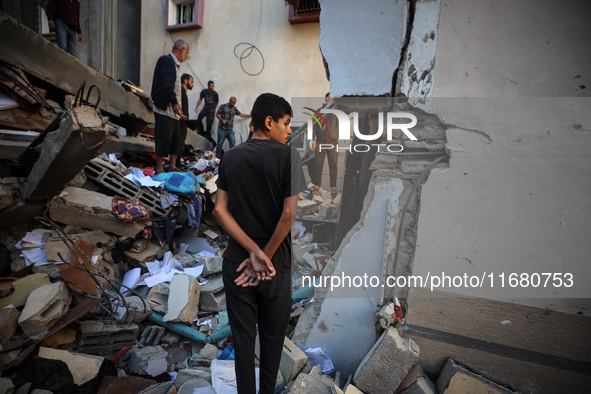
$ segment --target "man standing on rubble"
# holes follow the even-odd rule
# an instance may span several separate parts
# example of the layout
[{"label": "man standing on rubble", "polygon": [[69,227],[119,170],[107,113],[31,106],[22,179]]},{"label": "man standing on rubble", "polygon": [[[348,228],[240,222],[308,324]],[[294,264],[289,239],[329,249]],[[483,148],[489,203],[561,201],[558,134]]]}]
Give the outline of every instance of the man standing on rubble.
[{"label": "man standing on rubble", "polygon": [[[219,101],[219,95],[214,89],[215,83],[210,79],[207,84],[207,89],[202,89],[198,102],[195,108],[195,112],[198,112],[198,109],[204,99],[205,102],[201,111],[199,112],[197,120],[198,129],[198,133],[206,138],[212,143],[212,150],[216,148],[216,143],[211,135],[212,127],[216,111]],[[205,116],[206,118],[206,128],[204,131],[202,121]]]},{"label": "man standing on rubble", "polygon": [[247,118],[251,116],[251,115],[241,113],[236,107],[236,97],[232,96],[229,101],[229,102],[220,106],[216,114],[219,121],[218,134],[218,138],[216,156],[220,159],[222,152],[222,147],[225,140],[227,138],[229,142],[229,149],[233,148],[235,145],[235,135],[233,129],[234,116],[238,116]]},{"label": "man standing on rubble", "polygon": [[155,135],[156,174],[164,172],[163,161],[165,156],[170,155],[169,172],[177,171],[176,160],[182,144],[181,127],[180,122],[188,118],[183,114],[181,105],[182,101],[182,93],[180,67],[180,63],[186,60],[189,53],[189,47],[185,40],[179,39],[174,42],[171,53],[162,56],[158,59],[153,76],[151,96],[154,103]]},{"label": "man standing on rubble", "polygon": [[291,311],[291,246],[290,229],[295,217],[298,192],[306,189],[299,154],[286,144],[290,134],[291,106],[282,97],[269,93],[264,93],[257,98],[252,109],[253,137],[225,153],[220,165],[214,216],[231,238],[224,255],[223,275],[228,315],[234,341],[235,365],[238,393],[256,393],[254,360],[257,325],[260,341],[260,394],[273,393],[282,352],[285,334]]},{"label": "man standing on rubble", "polygon": [[76,41],[82,42],[83,40],[79,21],[80,5],[79,0],[49,0],[46,7],[46,13],[50,30],[55,30],[59,48],[65,50],[70,54],[75,55]]},{"label": "man standing on rubble", "polygon": [[180,159],[184,151],[185,146],[185,142],[187,134],[187,128],[191,128],[193,131],[196,127],[196,121],[189,119],[189,111],[187,91],[193,89],[194,85],[194,78],[189,74],[186,73],[181,76],[181,84],[182,88],[181,92],[182,110],[184,116],[185,114],[186,119],[180,121],[181,131],[181,148],[179,152],[179,158],[177,158],[177,168],[179,163]]}]

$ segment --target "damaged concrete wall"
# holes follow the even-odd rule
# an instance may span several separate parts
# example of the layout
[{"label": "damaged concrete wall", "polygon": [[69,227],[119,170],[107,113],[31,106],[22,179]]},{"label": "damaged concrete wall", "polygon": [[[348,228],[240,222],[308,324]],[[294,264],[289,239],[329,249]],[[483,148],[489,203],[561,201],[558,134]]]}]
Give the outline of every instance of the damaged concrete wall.
[{"label": "damaged concrete wall", "polygon": [[[237,97],[237,107],[244,113],[249,113],[257,96],[264,92],[272,92],[281,95],[289,101],[294,97],[323,97],[329,90],[318,42],[320,31],[318,22],[292,25],[288,22],[288,8],[283,1],[267,0],[261,2],[238,2],[226,0],[205,3],[203,22],[203,28],[168,33],[165,29],[164,6],[158,2],[143,2],[142,8],[141,87],[150,93],[154,67],[159,56],[170,53],[174,40],[183,38],[190,46],[190,58],[181,65],[181,70],[194,76],[196,85],[188,94],[191,118],[197,117],[193,110],[198,101],[200,89],[205,88],[208,80],[214,80],[221,103],[226,103],[232,95]],[[238,57],[248,46],[234,46],[243,42],[254,44],[260,53],[256,49],[242,61],[243,70]],[[249,120],[236,117],[234,129],[246,130]],[[217,131],[217,118],[212,129]],[[261,73],[253,77],[244,72],[254,74]],[[264,58],[264,69],[262,61],[261,53]]]},{"label": "damaged concrete wall", "polygon": [[356,1],[320,0],[322,11],[320,16],[321,30],[320,45],[322,53],[328,64],[331,82],[331,92],[332,96],[355,95],[383,95],[391,92],[394,72],[399,66],[402,46],[405,36],[408,11],[408,3],[404,1],[376,0],[360,2]]}]

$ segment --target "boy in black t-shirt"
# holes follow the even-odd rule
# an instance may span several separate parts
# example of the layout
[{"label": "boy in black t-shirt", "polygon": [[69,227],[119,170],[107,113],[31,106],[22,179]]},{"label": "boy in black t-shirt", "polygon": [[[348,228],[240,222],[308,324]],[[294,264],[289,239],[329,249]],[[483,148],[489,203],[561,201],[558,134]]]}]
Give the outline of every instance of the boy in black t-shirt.
[{"label": "boy in black t-shirt", "polygon": [[273,393],[282,352],[285,334],[291,310],[291,244],[290,231],[296,212],[297,194],[306,188],[298,153],[285,144],[290,136],[291,105],[278,95],[266,93],[258,97],[252,108],[253,138],[226,152],[220,164],[214,216],[231,238],[224,255],[223,274],[228,315],[234,341],[236,374],[239,393],[256,393],[254,354],[257,323],[260,339],[260,393]]}]

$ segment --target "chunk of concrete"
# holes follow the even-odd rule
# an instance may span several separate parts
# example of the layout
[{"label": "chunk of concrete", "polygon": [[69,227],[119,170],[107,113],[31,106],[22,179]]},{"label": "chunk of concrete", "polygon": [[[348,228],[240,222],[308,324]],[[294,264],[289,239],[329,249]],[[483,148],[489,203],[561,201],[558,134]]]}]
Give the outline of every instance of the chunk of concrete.
[{"label": "chunk of concrete", "polygon": [[217,358],[222,352],[222,351],[218,349],[215,345],[210,344],[206,344],[199,352],[197,361],[199,366],[204,367],[208,367],[211,365],[211,361]]},{"label": "chunk of concrete", "polygon": [[330,377],[322,374],[322,368],[318,365],[312,369],[309,374],[299,374],[290,389],[288,394],[307,394],[311,393],[320,394],[325,394],[342,393],[342,392]]},{"label": "chunk of concrete", "polygon": [[516,393],[516,391],[504,384],[495,382],[490,378],[485,376],[481,373],[474,371],[466,366],[456,362],[452,359],[448,359],[436,383],[437,391],[441,394],[466,393],[474,393],[501,394]]},{"label": "chunk of concrete", "polygon": [[92,354],[99,354],[104,355],[120,351],[126,347],[135,344],[138,332],[138,326],[135,324],[122,323],[124,324],[106,324],[102,322],[94,320],[80,321],[80,338],[78,342],[78,351],[83,353]]},{"label": "chunk of concrete", "polygon": [[139,392],[138,394],[177,394],[177,392],[172,382],[166,382],[162,383],[159,383],[151,386]]},{"label": "chunk of concrete", "polygon": [[199,309],[203,311],[218,312],[226,309],[226,298],[222,275],[216,275],[218,276],[209,277],[207,282],[201,286],[201,293],[199,303]]},{"label": "chunk of concrete", "polygon": [[128,297],[123,297],[127,305],[127,316],[125,321],[128,323],[138,323],[144,320],[152,311],[150,307],[149,303],[137,296],[132,296]]},{"label": "chunk of concrete", "polygon": [[65,282],[56,282],[39,288],[31,292],[27,300],[26,304],[18,321],[19,325],[23,330],[27,336],[32,336],[42,332],[47,329],[63,316],[65,315],[69,308],[71,301],[71,296]]},{"label": "chunk of concrete", "polygon": [[170,284],[166,283],[162,283],[153,286],[147,296],[146,300],[152,310],[161,314],[167,314],[167,307],[170,290]]},{"label": "chunk of concrete", "polygon": [[434,385],[425,374],[422,368],[419,364],[416,364],[411,370],[401,383],[397,390],[397,394],[437,394],[437,392]]},{"label": "chunk of concrete", "polygon": [[196,259],[191,255],[183,252],[180,252],[173,256],[181,265],[184,268],[194,267],[196,263]]},{"label": "chunk of concrete", "polygon": [[155,325],[147,326],[142,333],[140,340],[140,343],[145,346],[154,346],[159,345],[162,339],[166,332],[166,329],[163,327]]},{"label": "chunk of concrete", "polygon": [[297,215],[301,217],[301,216],[310,215],[314,213],[318,212],[318,205],[316,202],[308,200],[300,200],[297,204]]},{"label": "chunk of concrete", "polygon": [[363,392],[357,388],[352,384],[348,384],[345,389],[344,394],[363,394]]},{"label": "chunk of concrete", "polygon": [[397,330],[393,327],[389,327],[376,342],[361,362],[354,375],[353,381],[356,387],[365,392],[378,393],[392,393],[400,384],[417,361],[418,361],[420,349],[416,343],[410,339],[399,337]]},{"label": "chunk of concrete", "polygon": [[21,314],[14,304],[11,304],[1,309],[0,310],[0,338],[11,338],[14,334],[18,326],[18,320]]},{"label": "chunk of concrete", "polygon": [[56,349],[44,347],[40,347],[39,352],[39,357],[47,359],[60,360],[66,363],[72,375],[75,384],[79,385],[83,384],[96,377],[104,360],[102,356],[87,355]]},{"label": "chunk of concrete", "polygon": [[167,307],[167,312],[163,319],[164,322],[173,322],[190,323],[197,318],[199,300],[201,291],[201,287],[195,277],[189,275],[176,273],[173,277],[170,284],[170,289]]},{"label": "chunk of concrete", "polygon": [[184,369],[178,371],[177,376],[174,382],[175,386],[178,390],[185,383],[190,380],[195,379],[202,379],[210,383],[211,383],[211,371],[209,368],[201,367],[196,368]]},{"label": "chunk of concrete", "polygon": [[301,369],[303,368],[307,361],[307,357],[305,353],[293,343],[287,336],[284,341],[284,345],[279,368],[280,372],[283,377],[284,385],[293,380]]},{"label": "chunk of concrete", "polygon": [[322,218],[329,219],[333,219],[336,215],[337,208],[335,205],[322,203],[318,207],[318,213]]},{"label": "chunk of concrete", "polygon": [[0,309],[10,304],[14,304],[17,308],[25,305],[27,299],[32,291],[36,289],[51,283],[47,274],[43,273],[39,274],[33,274],[17,280],[12,283],[14,291],[11,295],[0,299]]},{"label": "chunk of concrete", "polygon": [[148,346],[150,347],[139,348],[135,347],[130,351],[129,366],[130,372],[140,375],[144,375],[157,376],[166,371],[167,367],[166,358],[166,352],[161,346]]},{"label": "chunk of concrete", "polygon": [[222,272],[222,268],[223,258],[220,256],[214,256],[210,257],[202,256],[197,254],[193,256],[197,261],[197,265],[204,265],[202,276],[207,276],[220,273]]},{"label": "chunk of concrete", "polygon": [[49,214],[52,220],[62,223],[94,230],[98,230],[123,236],[134,238],[138,233],[143,231],[147,223],[143,222],[127,225],[118,220],[112,213],[112,197],[84,189],[69,186],[64,189],[62,193],[51,200],[48,204]]}]

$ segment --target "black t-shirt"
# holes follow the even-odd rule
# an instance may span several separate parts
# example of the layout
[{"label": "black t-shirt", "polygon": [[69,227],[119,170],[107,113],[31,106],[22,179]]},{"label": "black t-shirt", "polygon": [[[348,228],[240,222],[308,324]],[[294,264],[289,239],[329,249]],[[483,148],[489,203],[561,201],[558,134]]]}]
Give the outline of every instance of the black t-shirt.
[{"label": "black t-shirt", "polygon": [[[298,150],[274,140],[262,139],[251,139],[225,152],[219,167],[218,188],[227,192],[231,211],[239,225],[251,239],[263,248],[271,237],[282,214],[284,199],[296,195],[306,188]],[[272,258],[273,265],[278,272],[289,272],[291,268],[291,238],[289,232]],[[249,257],[248,252],[236,241],[231,239],[223,257],[239,264]]]},{"label": "black t-shirt", "polygon": [[200,93],[200,98],[205,100],[204,101],[204,105],[202,110],[209,111],[214,111],[219,100],[218,94],[215,90],[211,92],[207,89],[203,89]]}]

